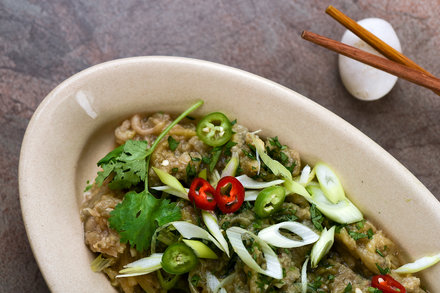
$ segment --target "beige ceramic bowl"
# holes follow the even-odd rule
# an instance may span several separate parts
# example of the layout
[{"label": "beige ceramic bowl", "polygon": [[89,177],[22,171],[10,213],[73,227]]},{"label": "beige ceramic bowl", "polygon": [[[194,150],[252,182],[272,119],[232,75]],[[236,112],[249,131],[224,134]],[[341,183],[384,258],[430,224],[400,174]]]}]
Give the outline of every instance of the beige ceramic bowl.
[{"label": "beige ceramic bowl", "polygon": [[[83,228],[79,216],[79,209],[86,180],[93,180],[97,170],[96,162],[114,147],[113,128],[125,118],[135,113],[162,111],[179,113],[198,99],[203,99],[206,104],[193,115],[202,115],[212,111],[221,111],[253,130],[262,129],[263,135],[280,137],[282,142],[296,148],[307,162],[313,163],[320,159],[332,166],[340,176],[347,193],[365,215],[388,233],[400,246],[410,260],[432,253],[440,252],[440,204],[434,197],[414,176],[389,154],[371,140],[345,121],[308,99],[291,90],[260,77],[232,68],[208,62],[172,57],[140,57],[113,61],[94,66],[75,75],[62,83],[47,96],[36,111],[28,127],[22,146],[19,171],[20,197],[25,225],[35,257],[50,289],[55,292],[108,292],[113,290],[103,274],[90,272],[92,255],[83,243]],[[440,264],[420,274],[425,285],[433,292],[440,292]]]}]

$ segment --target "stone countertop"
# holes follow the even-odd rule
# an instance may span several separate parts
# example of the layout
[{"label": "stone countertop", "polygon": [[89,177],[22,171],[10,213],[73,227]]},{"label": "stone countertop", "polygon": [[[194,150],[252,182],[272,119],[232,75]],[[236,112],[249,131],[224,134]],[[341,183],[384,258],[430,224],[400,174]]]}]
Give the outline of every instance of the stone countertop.
[{"label": "stone countertop", "polygon": [[440,76],[440,6],[437,0],[417,1],[389,0],[356,1],[317,1],[301,0],[257,1],[253,0],[233,1],[199,1],[191,0],[171,1],[81,0],[77,1],[61,0],[1,0],[0,5],[0,168],[0,285],[2,292],[49,292],[33,257],[26,235],[20,211],[17,177],[20,146],[28,122],[40,102],[58,84],[70,76],[92,65],[118,58],[143,55],[167,55],[191,57],[221,63],[248,71],[277,82],[306,96],[342,117],[374,140],[410,170],[440,200],[440,98],[430,91],[400,79],[393,90],[383,99],[373,102],[362,102],[351,97],[343,87],[337,69],[337,55],[300,39],[301,30],[309,30],[337,40],[341,38],[344,28],[323,12],[330,3],[356,20],[369,17],[384,18],[392,24],[400,39],[404,53],[436,76]]}]

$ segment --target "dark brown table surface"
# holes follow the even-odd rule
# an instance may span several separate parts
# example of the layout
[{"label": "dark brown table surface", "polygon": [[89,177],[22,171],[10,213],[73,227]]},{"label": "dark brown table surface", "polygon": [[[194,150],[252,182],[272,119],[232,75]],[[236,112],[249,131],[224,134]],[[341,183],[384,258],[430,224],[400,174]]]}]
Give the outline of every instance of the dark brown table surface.
[{"label": "dark brown table surface", "polygon": [[20,211],[17,176],[20,146],[28,122],[40,102],[58,84],[70,76],[92,65],[117,58],[145,55],[167,55],[191,57],[221,63],[248,71],[277,82],[306,96],[337,114],[358,128],[388,151],[418,177],[436,197],[440,199],[440,96],[401,79],[386,98],[373,102],[362,102],[351,97],[342,85],[338,72],[336,54],[302,40],[300,34],[302,30],[309,30],[339,40],[345,29],[323,12],[330,3],[356,20],[371,17],[384,18],[392,24],[400,39],[404,53],[435,75],[440,76],[440,4],[439,0],[415,1],[356,1],[262,0],[223,1],[107,0],[52,1],[30,0],[0,0],[0,209],[0,292],[49,292],[33,256],[26,235]]}]

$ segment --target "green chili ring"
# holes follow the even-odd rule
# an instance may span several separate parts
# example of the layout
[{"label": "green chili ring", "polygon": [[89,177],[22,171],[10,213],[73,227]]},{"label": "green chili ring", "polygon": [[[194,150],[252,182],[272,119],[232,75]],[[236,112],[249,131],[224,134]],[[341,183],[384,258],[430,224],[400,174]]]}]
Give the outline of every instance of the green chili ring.
[{"label": "green chili ring", "polygon": [[163,268],[167,273],[179,275],[180,274],[186,273],[192,270],[198,263],[198,259],[192,249],[183,243],[179,242],[180,243],[175,243],[169,246],[165,251],[162,257],[161,263]]},{"label": "green chili ring", "polygon": [[196,131],[199,138],[201,140],[206,144],[210,146],[219,146],[223,145],[231,139],[232,135],[232,125],[230,121],[223,113],[219,112],[213,112],[203,117],[197,125]]},{"label": "green chili ring", "polygon": [[255,202],[254,209],[255,213],[260,217],[268,217],[279,209],[283,203],[285,199],[286,193],[284,188],[280,186],[272,186],[264,189],[259,193]]}]

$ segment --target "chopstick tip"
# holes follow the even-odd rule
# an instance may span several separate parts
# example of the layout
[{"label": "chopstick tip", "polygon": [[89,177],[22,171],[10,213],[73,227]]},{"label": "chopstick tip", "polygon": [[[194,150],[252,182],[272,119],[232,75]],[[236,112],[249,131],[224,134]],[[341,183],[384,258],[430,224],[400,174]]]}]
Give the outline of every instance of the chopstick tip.
[{"label": "chopstick tip", "polygon": [[325,12],[328,13],[330,11],[334,10],[334,7],[331,5],[330,5],[326,8]]}]

